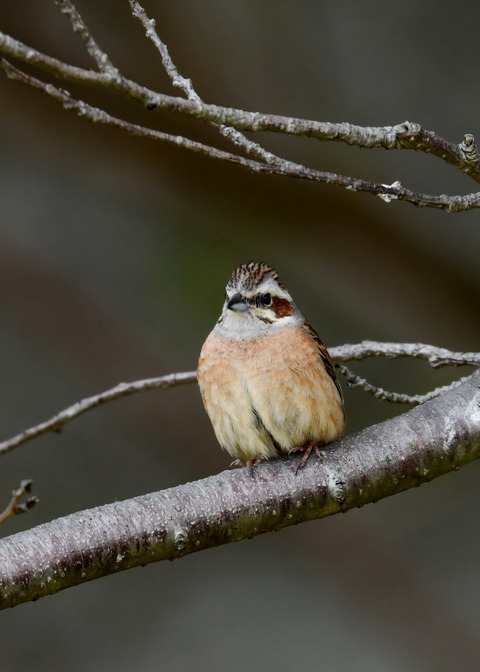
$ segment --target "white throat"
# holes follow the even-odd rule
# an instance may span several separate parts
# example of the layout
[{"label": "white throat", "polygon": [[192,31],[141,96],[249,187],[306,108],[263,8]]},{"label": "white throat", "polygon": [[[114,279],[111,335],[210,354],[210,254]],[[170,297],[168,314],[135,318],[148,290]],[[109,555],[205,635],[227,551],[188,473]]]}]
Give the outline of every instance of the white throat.
[{"label": "white throat", "polygon": [[221,317],[214,328],[215,332],[224,337],[235,340],[246,339],[250,339],[273,333],[282,328],[292,326],[301,325],[304,321],[303,317],[297,312],[292,315],[283,317],[270,322],[263,321],[250,310],[240,311],[232,311],[225,307]]}]

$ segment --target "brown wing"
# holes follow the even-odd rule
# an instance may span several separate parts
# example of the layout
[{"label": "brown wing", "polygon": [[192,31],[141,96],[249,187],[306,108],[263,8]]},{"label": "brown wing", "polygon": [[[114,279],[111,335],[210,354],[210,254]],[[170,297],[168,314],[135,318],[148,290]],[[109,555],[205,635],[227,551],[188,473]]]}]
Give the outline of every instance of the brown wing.
[{"label": "brown wing", "polygon": [[314,341],[317,347],[318,353],[324,365],[327,372],[333,381],[337,389],[343,406],[344,400],[343,393],[340,384],[336,375],[334,365],[326,348],[320,339],[320,337],[312,326],[305,322],[303,327]]}]

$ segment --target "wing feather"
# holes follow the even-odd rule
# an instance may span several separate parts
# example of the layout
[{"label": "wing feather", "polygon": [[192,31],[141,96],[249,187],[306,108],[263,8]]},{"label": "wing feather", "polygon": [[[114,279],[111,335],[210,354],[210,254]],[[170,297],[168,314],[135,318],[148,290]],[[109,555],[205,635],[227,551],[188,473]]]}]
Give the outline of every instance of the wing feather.
[{"label": "wing feather", "polygon": [[344,404],[343,392],[336,374],[334,365],[328,352],[315,329],[307,323],[304,323],[303,327],[315,343],[319,356],[324,364],[325,368],[335,385],[338,391],[342,404]]}]

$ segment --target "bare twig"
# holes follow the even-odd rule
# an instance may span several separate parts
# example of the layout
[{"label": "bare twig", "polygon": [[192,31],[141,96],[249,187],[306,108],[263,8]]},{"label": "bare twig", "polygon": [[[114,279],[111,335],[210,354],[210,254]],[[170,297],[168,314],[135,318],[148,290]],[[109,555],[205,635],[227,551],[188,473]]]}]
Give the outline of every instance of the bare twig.
[{"label": "bare twig", "polygon": [[99,46],[94,39],[75,6],[68,0],[55,0],[55,2],[61,9],[62,13],[68,16],[71,22],[72,28],[75,32],[79,34],[89,54],[96,63],[99,70],[104,73],[108,73],[114,76],[119,76],[118,70],[114,66],[107,55]]},{"label": "bare twig", "polygon": [[[167,45],[162,41],[155,29],[155,20],[148,17],[144,9],[137,0],[129,0],[133,16],[139,19],[145,29],[147,37],[151,40],[159,52],[165,69],[171,80],[173,85],[182,89],[190,100],[203,105],[204,102],[195,90],[192,82],[190,78],[186,78],[180,75],[170,56]],[[269,164],[273,164],[286,167],[289,165],[293,167],[296,164],[285,160],[266,150],[259,144],[250,140],[242,133],[231,126],[211,122],[218,127],[222,135],[228,138],[237,146],[241,147],[248,153],[253,155]]]},{"label": "bare twig", "polygon": [[418,405],[424,403],[441,395],[465,382],[471,376],[466,376],[449,384],[434,389],[423,395],[410,395],[388,391],[380,387],[373,385],[363,378],[352,372],[346,365],[336,364],[335,368],[345,377],[347,384],[350,388],[358,387],[372,395],[376,398],[383,401],[388,401],[393,403],[412,404]]},{"label": "bare twig", "polygon": [[141,380],[130,383],[121,383],[113,388],[102,393],[82,400],[63,410],[50,419],[34,427],[29,428],[8,440],[0,443],[0,454],[8,451],[34,438],[51,431],[56,432],[60,431],[63,425],[86,412],[107,402],[138,392],[155,389],[164,389],[196,381],[196,372],[186,372],[184,373],[176,373],[157,378]]},{"label": "bare twig", "polygon": [[[461,170],[480,183],[480,166],[478,162],[478,152],[471,150],[474,145],[473,135],[467,134],[461,144],[452,143],[423,128],[419,124],[407,121],[393,126],[373,127],[364,127],[344,122],[336,123],[302,119],[242,110],[193,101],[156,92],[122,76],[114,77],[107,73],[100,73],[70,65],[40,52],[5,34],[0,32],[0,53],[36,66],[61,79],[98,87],[117,92],[140,102],[152,109],[167,110],[234,127],[238,130],[256,132],[273,132],[297,136],[306,136],[325,141],[338,141],[363,148],[404,149],[418,149],[434,155]],[[473,163],[477,169],[472,171]]]},{"label": "bare twig", "polygon": [[[187,93],[189,100],[158,93],[125,78],[110,63],[103,60],[103,53],[93,39],[83,21],[69,0],[58,0],[69,14],[75,29],[79,31],[90,52],[103,71],[94,72],[69,65],[35,50],[7,35],[0,33],[0,52],[39,67],[62,79],[92,85],[116,92],[143,103],[150,109],[161,109],[192,116],[221,125],[223,133],[235,143],[260,160],[255,161],[210,147],[186,138],[165,134],[118,119],[71,97],[69,102],[63,104],[91,121],[110,124],[136,134],[174,144],[219,159],[233,162],[257,173],[265,173],[311,180],[341,186],[350,190],[370,193],[389,203],[393,200],[406,201],[420,207],[434,207],[453,213],[480,207],[480,191],[461,196],[421,194],[404,187],[397,180],[390,185],[371,182],[328,172],[312,170],[274,155],[245,137],[240,131],[265,131],[312,137],[322,140],[333,140],[368,148],[411,149],[433,154],[480,182],[480,167],[479,154],[472,134],[466,134],[460,144],[452,143],[412,122],[382,127],[362,127],[346,123],[321,122],[253,112],[205,104],[196,93],[190,80],[180,76],[169,55],[166,47],[155,32],[153,20],[149,20],[140,4],[130,0],[135,16],[141,20],[162,55],[164,64],[174,83]],[[1,64],[9,75],[60,99],[50,85],[28,76],[3,60]]]},{"label": "bare twig", "polygon": [[24,495],[30,493],[33,481],[31,479],[21,480],[20,486],[12,491],[12,498],[5,510],[0,515],[0,523],[2,523],[11,516],[27,512],[37,504],[39,500],[36,496],[29,496],[21,505],[19,502]]},{"label": "bare twig", "polygon": [[[329,351],[333,359],[337,361],[357,361],[371,357],[378,357],[397,358],[406,357],[426,360],[434,368],[451,365],[463,365],[480,366],[480,353],[469,352],[457,353],[444,348],[418,343],[403,344],[397,343],[384,343],[367,340],[355,345],[348,344],[330,348]],[[447,385],[439,387],[422,395],[411,395],[388,391],[372,384],[365,379],[352,372],[348,367],[337,363],[335,368],[345,377],[348,387],[358,387],[374,396],[378,399],[395,403],[421,404],[442,394],[466,381],[468,377],[464,377]]]},{"label": "bare twig", "polygon": [[347,344],[329,348],[332,358],[338,361],[360,360],[371,357],[383,357],[392,358],[407,357],[427,360],[433,368],[451,365],[465,365],[480,366],[480,352],[453,352],[447,349],[420,343],[391,343],[366,340],[356,344]]},{"label": "bare twig", "polygon": [[352,191],[371,193],[388,202],[395,200],[407,201],[419,207],[433,207],[452,213],[480,207],[480,192],[463,196],[452,196],[444,195],[436,196],[418,193],[405,188],[398,182],[389,185],[381,184],[309,168],[299,164],[277,165],[263,163],[224,151],[184,137],[165,133],[119,119],[98,108],[92,106],[81,100],[75,99],[66,91],[45,83],[19,70],[3,59],[0,64],[10,77],[21,81],[41,90],[62,103],[66,110],[74,110],[80,116],[94,122],[110,125],[138,136],[157,140],[185,148],[210,157],[231,162],[244,167],[255,173],[262,173],[319,182],[344,187]]},{"label": "bare twig", "polygon": [[179,88],[187,95],[188,99],[197,102],[203,102],[194,89],[191,79],[181,76],[173,62],[170,56],[167,45],[161,40],[156,30],[156,24],[155,20],[148,17],[143,7],[135,0],[129,0],[133,16],[141,22],[145,30],[147,36],[152,42],[157,49],[161,57],[163,65],[174,86]]},{"label": "bare twig", "polygon": [[[156,389],[165,389],[184,384],[196,382],[196,371],[175,373],[160,377],[120,384],[104,392],[84,399],[63,410],[50,419],[27,429],[15,436],[0,443],[0,455],[47,432],[58,432],[68,422],[78,417],[87,411],[97,407],[104,403],[138,392]],[[400,344],[365,341],[359,344],[339,346],[328,348],[332,358],[337,361],[358,360],[373,356],[400,357],[409,357],[425,359],[434,367],[450,365],[471,365],[480,366],[480,353],[456,353],[445,349],[423,344]],[[354,384],[382,399],[404,403],[420,403],[434,397],[459,383],[455,383],[422,396],[411,396],[383,391],[356,376],[346,368],[340,371],[347,377],[347,383]]]}]

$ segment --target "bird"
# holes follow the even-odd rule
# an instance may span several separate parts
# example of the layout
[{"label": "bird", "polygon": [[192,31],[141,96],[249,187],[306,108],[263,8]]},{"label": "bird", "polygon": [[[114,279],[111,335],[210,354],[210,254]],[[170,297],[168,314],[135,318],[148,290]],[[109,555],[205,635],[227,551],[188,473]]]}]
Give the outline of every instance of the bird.
[{"label": "bird", "polygon": [[275,270],[263,262],[250,262],[236,267],[227,283],[222,313],[201,349],[197,372],[199,386],[204,405],[219,443],[234,459],[231,466],[252,466],[257,462],[303,451],[296,473],[303,468],[312,451],[320,455],[319,447],[340,437],[345,430],[345,416],[342,390],[329,354],[313,327],[309,325]]}]

